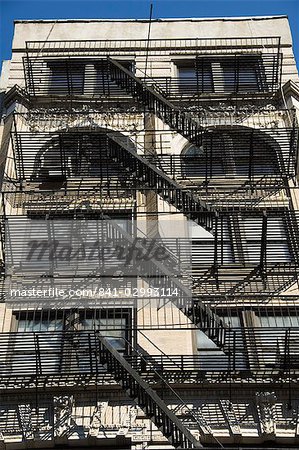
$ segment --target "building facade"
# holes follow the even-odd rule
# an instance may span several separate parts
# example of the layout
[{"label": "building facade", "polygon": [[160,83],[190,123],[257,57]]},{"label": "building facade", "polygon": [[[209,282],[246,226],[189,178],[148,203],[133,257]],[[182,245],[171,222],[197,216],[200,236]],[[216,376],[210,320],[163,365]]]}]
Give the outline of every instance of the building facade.
[{"label": "building facade", "polygon": [[[299,448],[299,394],[298,243],[298,135],[299,79],[292,49],[292,38],[286,16],[208,19],[98,20],[16,21],[11,60],[3,63],[1,81],[1,262],[2,302],[0,306],[0,449],[73,447],[132,448]],[[82,244],[111,243],[131,254],[82,256]],[[67,254],[71,241],[77,257]]]}]

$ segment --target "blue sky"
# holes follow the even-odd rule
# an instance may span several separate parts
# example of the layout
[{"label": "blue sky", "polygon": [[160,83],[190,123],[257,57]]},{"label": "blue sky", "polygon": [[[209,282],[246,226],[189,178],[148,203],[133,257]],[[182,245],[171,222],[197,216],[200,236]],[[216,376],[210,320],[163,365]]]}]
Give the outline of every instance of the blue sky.
[{"label": "blue sky", "polygon": [[[25,0],[19,1],[10,0],[8,1],[0,0],[0,25],[1,59],[10,59],[10,51],[13,32],[13,19],[52,19],[75,18],[149,18],[150,0],[103,0],[86,1],[82,0],[60,0],[44,1],[40,0],[30,1]],[[153,0],[153,18],[174,17],[210,17],[233,16],[262,15],[288,15],[290,21],[293,37],[296,58],[299,62],[299,0],[195,0],[191,1],[177,0]]]}]

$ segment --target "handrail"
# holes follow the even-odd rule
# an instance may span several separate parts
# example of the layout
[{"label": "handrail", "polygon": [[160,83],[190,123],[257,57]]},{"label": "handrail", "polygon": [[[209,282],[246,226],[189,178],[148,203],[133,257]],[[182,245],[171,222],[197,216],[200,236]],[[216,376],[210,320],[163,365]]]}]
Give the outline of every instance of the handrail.
[{"label": "handrail", "polygon": [[104,336],[100,332],[96,332],[96,337],[99,341],[100,346],[99,351],[100,359],[122,387],[137,403],[154,422],[157,426],[175,447],[186,448],[190,446],[196,448],[202,448],[201,444],[190,432],[170,409],[166,405],[153,389],[148,385],[119,352],[117,352]]}]

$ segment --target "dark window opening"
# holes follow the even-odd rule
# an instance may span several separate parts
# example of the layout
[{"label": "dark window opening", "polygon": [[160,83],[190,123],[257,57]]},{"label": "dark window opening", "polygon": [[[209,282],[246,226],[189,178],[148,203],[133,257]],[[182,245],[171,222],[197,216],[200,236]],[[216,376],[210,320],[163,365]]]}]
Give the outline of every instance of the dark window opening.
[{"label": "dark window opening", "polygon": [[83,330],[89,330],[100,331],[107,339],[110,344],[121,353],[126,353],[130,352],[129,344],[132,340],[132,318],[131,311],[127,309],[122,310],[109,309],[105,310],[84,311],[80,312],[80,322]]},{"label": "dark window opening", "polygon": [[180,90],[186,93],[213,93],[264,92],[270,90],[267,82],[263,60],[261,55],[235,55],[233,56],[226,56],[198,57],[192,61],[180,61],[177,65]]},{"label": "dark window opening", "polygon": [[266,175],[276,175],[280,174],[284,165],[279,148],[275,149],[266,139],[250,130],[245,128],[242,130],[230,130],[216,131],[205,133],[202,146],[197,149],[196,146],[188,146],[182,151],[181,158],[181,168],[182,176],[194,178],[204,178],[210,180],[216,177],[230,177],[234,178],[238,176],[245,178],[252,179],[259,178]]},{"label": "dark window opening", "polygon": [[117,164],[113,162],[109,156],[107,137],[104,133],[78,132],[68,132],[55,135],[36,157],[34,163],[31,180],[51,180],[60,178],[64,179],[68,177],[99,177],[102,181],[105,180],[108,184],[117,178],[119,186],[127,184],[123,173],[119,168]]},{"label": "dark window opening", "polygon": [[179,63],[177,66],[179,82],[180,91],[188,93],[203,92],[214,92],[213,83],[213,79],[211,65],[211,63],[203,58],[200,65],[197,59],[191,62]]},{"label": "dark window opening", "polygon": [[193,80],[196,79],[196,68],[191,66],[192,67],[179,67],[178,70],[180,80],[189,79]]},{"label": "dark window opening", "polygon": [[[49,86],[48,90],[49,94],[64,95],[92,95],[96,94],[100,95],[107,94],[111,95],[115,90],[119,91],[120,89],[109,76],[108,71],[107,60],[105,59],[92,60],[68,59],[61,60],[49,61],[48,60],[47,65],[50,70]],[[117,60],[122,66],[133,73],[135,70],[134,61],[130,60]]]},{"label": "dark window opening", "polygon": [[[70,331],[74,331],[79,333],[80,340],[80,333],[90,331],[100,331],[103,336],[105,336],[112,346],[122,353],[129,351],[129,344],[132,340],[132,310],[128,309],[107,309],[85,310],[69,311],[71,310],[55,311],[48,310],[34,311],[18,311],[14,313],[15,326],[13,327],[19,332],[53,332],[53,334],[48,336],[48,342],[51,347],[51,340],[56,345],[58,341],[63,345],[63,334],[55,334],[55,332]],[[73,326],[69,327],[72,322]]]},{"label": "dark window opening", "polygon": [[51,72],[50,77],[49,92],[50,94],[67,95],[82,95],[84,92],[85,64],[79,61],[62,60],[62,61],[49,62],[48,66]]},{"label": "dark window opening", "polygon": [[183,155],[181,155],[189,160],[193,158],[197,158],[203,156],[204,154],[203,146],[199,147],[193,144],[190,145],[188,145],[188,146],[184,151]]},{"label": "dark window opening", "polygon": [[223,58],[220,63],[222,70],[224,85],[224,92],[260,92],[268,90],[262,58],[259,56],[236,56],[233,58]]}]

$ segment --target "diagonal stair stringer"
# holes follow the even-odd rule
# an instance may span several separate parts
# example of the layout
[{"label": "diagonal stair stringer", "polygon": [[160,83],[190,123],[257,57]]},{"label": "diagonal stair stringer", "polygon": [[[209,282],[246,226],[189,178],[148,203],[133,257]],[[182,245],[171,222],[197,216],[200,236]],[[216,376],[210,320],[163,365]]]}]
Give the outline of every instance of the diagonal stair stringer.
[{"label": "diagonal stair stringer", "polygon": [[106,368],[108,372],[112,373],[115,379],[130,398],[134,400],[136,403],[153,422],[168,440],[175,448],[202,448],[202,444],[198,441],[182,423],[178,417],[172,412],[154,390],[139,375],[116,349],[97,331],[96,335],[98,339],[99,347],[99,355],[100,361]]}]

